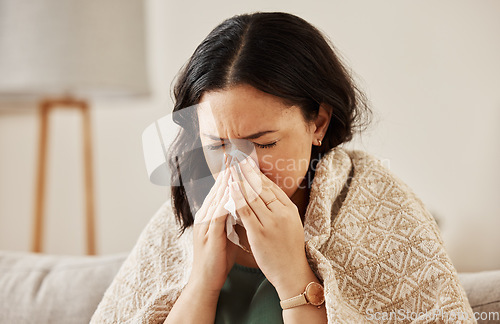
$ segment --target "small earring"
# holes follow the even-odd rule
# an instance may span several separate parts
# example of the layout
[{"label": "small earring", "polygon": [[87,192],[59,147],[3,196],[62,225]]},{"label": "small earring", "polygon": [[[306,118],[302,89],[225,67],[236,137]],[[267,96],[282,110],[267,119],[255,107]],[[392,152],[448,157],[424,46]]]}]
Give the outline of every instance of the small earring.
[{"label": "small earring", "polygon": [[318,138],[319,146],[323,145],[322,144],[322,141],[319,139]]}]

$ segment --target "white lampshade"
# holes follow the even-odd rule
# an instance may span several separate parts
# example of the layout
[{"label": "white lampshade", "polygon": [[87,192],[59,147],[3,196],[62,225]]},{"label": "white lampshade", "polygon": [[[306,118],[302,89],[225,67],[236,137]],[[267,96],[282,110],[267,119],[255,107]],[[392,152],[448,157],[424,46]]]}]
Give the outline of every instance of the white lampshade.
[{"label": "white lampshade", "polygon": [[52,95],[71,94],[88,98],[130,95],[145,95],[149,93],[149,87],[146,58],[145,21],[144,0],[0,0],[0,99],[11,99]]}]

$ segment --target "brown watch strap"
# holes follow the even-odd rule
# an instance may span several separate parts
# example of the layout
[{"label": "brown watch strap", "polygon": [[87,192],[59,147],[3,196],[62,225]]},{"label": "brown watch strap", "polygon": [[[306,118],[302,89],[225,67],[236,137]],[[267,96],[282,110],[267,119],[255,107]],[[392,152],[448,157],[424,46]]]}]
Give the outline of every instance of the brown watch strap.
[{"label": "brown watch strap", "polygon": [[297,296],[281,301],[280,302],[281,307],[283,310],[286,309],[298,306],[303,305],[308,303],[305,297],[305,292]]}]

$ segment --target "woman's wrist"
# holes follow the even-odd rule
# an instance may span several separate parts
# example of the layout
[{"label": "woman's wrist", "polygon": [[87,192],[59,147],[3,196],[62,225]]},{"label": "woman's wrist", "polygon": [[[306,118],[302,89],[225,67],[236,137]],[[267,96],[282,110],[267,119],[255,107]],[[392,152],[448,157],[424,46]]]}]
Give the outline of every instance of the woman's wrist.
[{"label": "woman's wrist", "polygon": [[280,282],[275,286],[275,288],[280,298],[280,300],[284,300],[289,298],[294,297],[304,292],[306,285],[312,281],[316,282],[321,283],[311,269],[307,261],[301,266],[295,268],[293,272],[290,272],[287,276],[282,278]]},{"label": "woman's wrist", "polygon": [[213,289],[207,288],[207,283],[202,280],[195,278],[190,278],[184,289],[187,293],[189,295],[196,299],[201,298],[206,301],[214,301],[217,303],[220,293],[220,289]]},{"label": "woman's wrist", "polygon": [[[214,291],[210,292],[204,288],[201,282],[194,280],[190,278],[166,319],[165,323],[212,323],[214,322],[219,293]],[[196,308],[195,312],[191,311]]]}]

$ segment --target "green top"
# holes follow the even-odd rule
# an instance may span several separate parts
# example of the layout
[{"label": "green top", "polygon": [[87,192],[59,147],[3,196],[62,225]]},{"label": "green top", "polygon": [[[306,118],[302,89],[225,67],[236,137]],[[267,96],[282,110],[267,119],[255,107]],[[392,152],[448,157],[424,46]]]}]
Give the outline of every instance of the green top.
[{"label": "green top", "polygon": [[279,297],[274,287],[267,279],[260,269],[247,267],[236,263],[230,271],[220,293],[216,311],[215,324],[254,324],[267,323],[265,324],[283,323],[282,314]]}]

